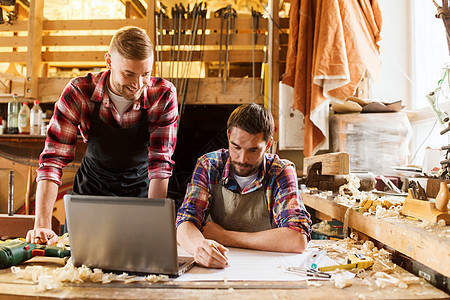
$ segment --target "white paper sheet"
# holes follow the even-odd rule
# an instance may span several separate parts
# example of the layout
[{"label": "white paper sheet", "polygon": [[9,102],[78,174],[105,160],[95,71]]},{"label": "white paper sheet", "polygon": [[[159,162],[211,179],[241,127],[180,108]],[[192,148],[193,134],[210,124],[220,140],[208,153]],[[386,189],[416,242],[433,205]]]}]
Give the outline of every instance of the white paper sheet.
[{"label": "white paper sheet", "polygon": [[[177,281],[294,281],[310,279],[312,278],[296,274],[291,273],[284,271],[287,267],[291,266],[297,267],[303,265],[306,258],[311,250],[310,248],[304,254],[299,254],[259,251],[235,248],[229,248],[229,267],[222,269],[211,269],[195,266],[185,274],[174,280]],[[337,264],[327,256],[320,260],[319,267],[333,265]]]}]

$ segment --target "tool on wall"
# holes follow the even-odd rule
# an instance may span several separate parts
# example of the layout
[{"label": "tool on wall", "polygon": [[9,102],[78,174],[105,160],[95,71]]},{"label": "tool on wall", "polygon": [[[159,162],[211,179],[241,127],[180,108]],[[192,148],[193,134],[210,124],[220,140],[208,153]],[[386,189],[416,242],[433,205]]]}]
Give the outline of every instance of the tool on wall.
[{"label": "tool on wall", "polygon": [[227,27],[226,36],[225,57],[224,67],[223,86],[223,93],[226,94],[226,86],[227,80],[229,73],[229,50],[230,44],[232,41],[232,37],[234,33],[235,29],[235,20],[237,16],[237,13],[235,9],[230,5],[225,8],[227,9],[226,10],[224,16],[226,20]]},{"label": "tool on wall", "polygon": [[[204,45],[206,22],[207,7],[205,2],[201,2],[195,4],[191,11],[189,5],[186,14],[186,23],[185,38],[189,31],[189,41],[183,44],[184,49],[190,51],[185,51],[182,60],[183,62],[181,76],[180,86],[176,86],[181,100],[180,102],[178,123],[180,123],[181,117],[184,110],[187,91],[191,70],[192,64],[192,59],[195,48],[199,26],[199,22],[201,19],[203,24],[201,35],[202,33],[202,37],[203,49],[204,51]],[[191,28],[188,32],[187,25],[190,21]]]},{"label": "tool on wall", "polygon": [[252,93],[253,97],[252,101],[255,102],[256,98],[256,94],[255,90],[256,90],[255,84],[256,78],[255,55],[255,50],[258,40],[259,28],[260,23],[260,19],[262,16],[261,12],[255,11],[252,6],[251,10],[252,20],[252,80]]},{"label": "tool on wall", "polygon": [[163,65],[164,57],[163,59],[164,43],[163,38],[165,33],[163,27],[164,19],[168,19],[168,16],[166,12],[167,11],[167,7],[161,2],[159,2],[160,6],[160,10],[156,12],[155,17],[156,27],[158,31],[156,34],[156,41],[155,45],[156,59],[157,62],[156,67],[157,68],[155,74],[158,74],[158,76],[163,77]]},{"label": "tool on wall", "polygon": [[215,10],[214,17],[216,18],[220,18],[220,23],[219,42],[219,64],[218,77],[221,78],[222,76],[222,56],[223,36],[224,16],[225,9],[226,11],[226,7],[222,8],[221,8],[216,11]]},{"label": "tool on wall", "polygon": [[201,44],[200,53],[200,59],[198,75],[197,87],[195,101],[197,102],[198,100],[200,84],[201,72],[202,66],[204,61],[205,43],[206,38],[207,14],[207,3],[203,2],[202,8],[200,13],[201,15],[201,39],[200,46]]}]

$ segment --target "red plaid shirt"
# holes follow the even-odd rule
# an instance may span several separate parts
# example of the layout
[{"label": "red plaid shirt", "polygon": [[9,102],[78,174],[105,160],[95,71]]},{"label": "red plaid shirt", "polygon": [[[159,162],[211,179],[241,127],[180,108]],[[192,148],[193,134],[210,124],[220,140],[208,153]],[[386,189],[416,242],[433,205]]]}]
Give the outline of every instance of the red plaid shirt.
[{"label": "red plaid shirt", "polygon": [[152,77],[149,84],[143,94],[124,114],[121,122],[119,114],[110,100],[107,92],[106,85],[110,71],[96,73],[90,73],[85,76],[72,79],[65,88],[59,100],[55,105],[55,110],[47,134],[44,150],[40,156],[39,167],[37,171],[37,181],[46,179],[61,184],[62,169],[74,159],[77,140],[77,130],[79,129],[85,143],[89,140],[90,116],[94,109],[95,102],[102,102],[99,113],[100,119],[108,125],[118,124],[124,128],[128,128],[136,124],[141,118],[140,107],[147,109],[148,114],[149,148],[149,164],[148,171],[149,179],[156,178],[167,178],[171,176],[174,162],[171,158],[175,148],[178,116],[176,89],[171,83],[161,78]]}]

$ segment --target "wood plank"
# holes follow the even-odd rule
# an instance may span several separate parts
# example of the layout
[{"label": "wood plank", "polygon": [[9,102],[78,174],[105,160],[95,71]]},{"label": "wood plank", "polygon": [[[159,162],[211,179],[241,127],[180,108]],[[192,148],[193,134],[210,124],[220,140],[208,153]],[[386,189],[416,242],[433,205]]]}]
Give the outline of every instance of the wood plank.
[{"label": "wood plank", "polygon": [[43,24],[43,30],[46,31],[82,30],[116,30],[122,27],[127,26],[135,26],[145,28],[146,24],[145,19],[101,19],[99,20],[45,20]]},{"label": "wood plank", "polygon": [[43,20],[44,0],[35,0],[30,3],[30,7],[28,27],[28,40],[27,47],[28,45],[27,58],[27,72],[25,84],[25,96],[29,98],[37,98],[38,94],[38,79],[41,74],[42,59],[41,56],[43,26]]},{"label": "wood plank", "polygon": [[[186,99],[186,104],[236,104],[238,105],[251,102],[252,98],[252,85],[253,81],[252,78],[238,78],[228,77],[226,85],[226,94],[223,93],[223,85],[222,78],[204,78],[200,79],[200,85],[198,97],[196,97],[197,93],[197,88],[198,78],[191,78],[189,81]],[[263,95],[256,94],[255,103],[263,104]],[[256,90],[259,91],[262,81],[258,78],[256,81]]]},{"label": "wood plank", "polygon": [[[11,216],[4,214],[0,214],[0,237],[4,237],[15,238],[20,237],[25,238],[28,230],[33,229],[34,225],[35,215],[15,215]],[[60,232],[60,223],[53,215],[52,220],[52,228],[58,235]]]},{"label": "wood plank", "polygon": [[43,102],[56,102],[59,98],[63,90],[67,84],[72,78],[39,78],[39,89],[38,98]]},{"label": "wood plank", "polygon": [[[143,18],[138,18],[134,19],[108,19],[86,20],[43,20],[43,30],[46,31],[82,30],[116,30],[125,26],[137,26],[143,28],[146,26],[146,20]],[[19,32],[28,30],[28,20],[18,20],[12,24],[0,24],[0,31],[14,31]],[[236,20],[236,30],[251,30],[252,26],[252,19],[248,17],[238,17]],[[207,30],[216,31],[220,31],[221,22],[220,18],[212,18],[207,20]],[[171,29],[171,19],[163,19],[163,29]],[[266,30],[268,24],[267,19],[260,19],[260,30]],[[190,28],[191,21],[188,21],[187,27]],[[183,28],[186,26],[183,20]]]},{"label": "wood plank", "polygon": [[303,169],[303,173],[307,175],[308,168],[312,165],[317,162],[322,162],[322,170],[321,175],[345,175],[349,174],[349,154],[344,152],[340,152],[338,153],[331,153],[320,155],[313,156],[304,158]]},{"label": "wood plank", "polygon": [[7,36],[4,36],[0,37],[0,47],[14,47],[27,46],[28,37],[26,36],[11,36],[5,37]]},{"label": "wood plank", "polygon": [[27,31],[28,29],[28,21],[26,20],[16,20],[18,21],[14,21],[13,24],[10,24],[6,23],[0,24],[0,32],[6,32],[4,31],[12,32],[16,32]]},{"label": "wood plank", "polygon": [[[189,80],[187,91],[186,104],[238,104],[248,103],[252,98],[252,78],[232,78],[227,79],[227,94],[222,93],[222,78],[204,78],[200,79],[199,91],[197,96],[197,88],[198,78],[193,78]],[[71,78],[39,78],[39,94],[38,98],[43,102],[54,102],[58,100],[64,88]],[[256,103],[263,103],[263,95],[257,95],[256,99]],[[256,81],[256,85],[258,92],[262,80],[258,78]],[[178,100],[182,100],[180,96]]]},{"label": "wood plank", "polygon": [[[114,35],[47,35],[42,37],[42,46],[108,46],[113,36]],[[27,36],[10,36],[6,37],[0,37],[0,47],[23,47],[27,46]],[[232,41],[232,46],[243,45],[251,46],[253,35],[250,33],[241,33],[233,36]],[[216,33],[205,35],[205,46],[220,46],[220,34]],[[257,34],[257,44],[256,45],[264,46],[266,38],[265,34]],[[172,36],[165,34],[163,37],[163,46],[170,46]],[[193,44],[196,45],[201,45],[202,35],[196,35]],[[187,38],[181,40],[181,45],[189,45],[190,34]],[[224,40],[222,46],[225,46]]]},{"label": "wood plank", "polygon": [[27,52],[0,52],[0,62],[13,62],[22,63],[26,62],[27,56]]},{"label": "wood plank", "polygon": [[[81,62],[104,61],[104,56],[106,51],[49,51],[41,53],[43,61],[48,62]],[[229,62],[252,62],[252,50],[229,50]],[[219,61],[220,50],[212,50],[210,51],[204,51],[203,60],[208,62]],[[255,62],[262,62],[264,58],[264,54],[263,50],[257,50],[255,53]],[[192,52],[192,61],[199,61],[201,57],[201,51],[187,51],[188,54]],[[162,59],[165,61],[169,61],[170,55],[170,51],[162,51]],[[186,51],[180,51],[180,60],[189,57],[183,53]],[[2,58],[0,54],[0,62]]]},{"label": "wood plank", "polygon": [[[450,277],[450,240],[446,235],[447,227],[438,227],[428,231],[418,226],[419,222],[407,219],[376,219],[375,216],[365,216],[361,213],[352,210],[349,216],[349,226],[408,256],[445,276]],[[322,212],[340,221],[344,222],[344,217],[347,207],[341,204],[338,204],[320,196],[303,193],[300,195],[305,205],[314,209]]]}]

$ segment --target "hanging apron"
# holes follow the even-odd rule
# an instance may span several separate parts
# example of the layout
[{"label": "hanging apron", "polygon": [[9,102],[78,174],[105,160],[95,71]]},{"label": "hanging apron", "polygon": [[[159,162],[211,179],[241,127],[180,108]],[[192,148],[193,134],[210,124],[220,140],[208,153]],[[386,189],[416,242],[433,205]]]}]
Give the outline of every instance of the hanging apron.
[{"label": "hanging apron", "polygon": [[148,150],[149,140],[147,111],[141,108],[141,120],[136,124],[129,128],[123,128],[118,125],[113,127],[109,126],[102,121],[99,116],[100,106],[101,102],[97,102],[92,115],[87,149],[84,157],[74,179],[73,190],[74,194],[95,195],[129,196],[138,197],[148,197],[148,188],[149,184],[148,173]]},{"label": "hanging apron", "polygon": [[256,232],[271,229],[271,222],[265,189],[266,185],[264,184],[259,190],[246,194],[236,193],[227,189],[220,183],[219,183],[212,195],[211,204],[208,218],[225,229],[228,230],[244,232]]}]

